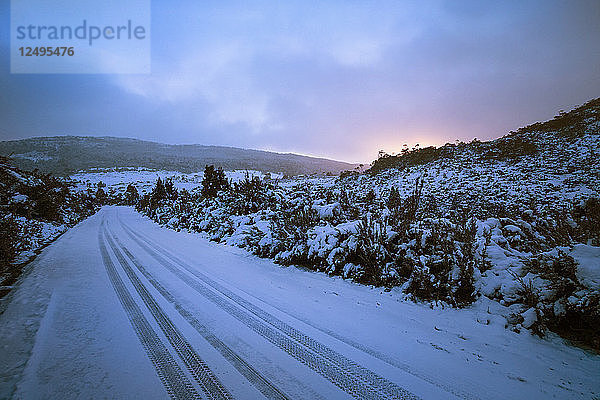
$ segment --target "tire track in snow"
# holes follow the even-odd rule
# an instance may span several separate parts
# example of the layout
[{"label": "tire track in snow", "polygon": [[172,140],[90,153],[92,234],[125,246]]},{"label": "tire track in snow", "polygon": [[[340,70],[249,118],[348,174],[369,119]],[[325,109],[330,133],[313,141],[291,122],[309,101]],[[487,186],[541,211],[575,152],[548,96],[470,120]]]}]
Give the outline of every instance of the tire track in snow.
[{"label": "tire track in snow", "polygon": [[386,398],[369,386],[358,380],[348,376],[348,373],[302,346],[283,334],[270,327],[232,304],[173,265],[156,253],[162,260],[161,265],[177,276],[185,283],[204,297],[211,301],[273,344],[278,347],[334,384],[353,396],[362,399],[379,399]]},{"label": "tire track in snow", "polygon": [[129,279],[165,335],[186,366],[188,370],[204,391],[208,398],[216,400],[223,400],[232,399],[231,395],[202,359],[152,296],[131,267],[127,262],[104,227],[104,234],[108,241],[108,243]]},{"label": "tire track in snow", "polygon": [[[359,398],[375,398],[418,399],[418,397],[388,380],[365,368],[266,312],[260,309],[190,266],[155,243],[145,238],[140,234],[135,232],[121,222],[121,224],[129,236],[162,265],[171,271],[191,287],[267,339],[301,362],[317,372],[348,393]],[[176,266],[162,256],[158,252],[176,263],[205,284],[278,330],[273,330],[269,326],[245,313],[224,300],[219,296],[184,273]],[[290,341],[288,337],[278,332],[283,332],[295,341]],[[306,350],[311,349],[314,354]]]},{"label": "tire track in snow", "polygon": [[292,315],[285,310],[278,306],[265,301],[257,297],[242,289],[238,289],[247,295],[269,305],[277,310],[298,320],[340,341],[388,364],[404,371],[460,398],[467,400],[481,400],[480,398],[461,390],[442,383],[437,382],[434,378],[421,372],[416,371],[408,365],[397,360],[387,355],[373,349],[361,343],[341,335],[334,331],[320,326],[307,319],[300,316]]},{"label": "tire track in snow", "polygon": [[264,377],[249,364],[212,333],[208,328],[203,325],[170,293],[163,287],[160,283],[122,243],[117,236],[111,233],[111,235],[120,249],[166,300],[174,305],[177,310],[196,330],[210,344],[229,362],[258,390],[268,399],[273,400],[284,400],[288,399],[287,395],[281,391],[273,384]]},{"label": "tire track in snow", "polygon": [[146,352],[167,392],[171,398],[178,399],[201,399],[200,395],[189,381],[164,344],[152,328],[140,309],[127,289],[121,278],[118,274],[115,266],[109,255],[103,239],[101,229],[98,232],[98,239],[101,255],[111,284],[134,330]]}]

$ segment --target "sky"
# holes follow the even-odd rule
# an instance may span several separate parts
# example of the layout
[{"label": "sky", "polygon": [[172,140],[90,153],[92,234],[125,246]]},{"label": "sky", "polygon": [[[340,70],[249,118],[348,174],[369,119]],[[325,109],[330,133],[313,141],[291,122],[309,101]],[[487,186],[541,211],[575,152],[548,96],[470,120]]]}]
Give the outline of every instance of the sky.
[{"label": "sky", "polygon": [[151,11],[151,74],[11,74],[9,58],[10,2],[1,0],[0,11],[0,141],[39,136],[70,135],[120,136],[169,143],[220,145],[314,155],[352,162],[370,163],[381,149],[390,153],[399,152],[404,144],[426,146],[476,138],[483,140],[496,138],[527,124],[548,119],[600,95],[600,1],[352,1],[165,1],[153,0]]}]

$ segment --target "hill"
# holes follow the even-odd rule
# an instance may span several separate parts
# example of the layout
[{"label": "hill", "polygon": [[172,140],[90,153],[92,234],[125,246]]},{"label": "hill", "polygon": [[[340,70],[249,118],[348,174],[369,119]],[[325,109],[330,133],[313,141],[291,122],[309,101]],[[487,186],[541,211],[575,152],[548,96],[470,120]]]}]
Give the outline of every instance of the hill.
[{"label": "hill", "polygon": [[482,312],[476,321],[486,324],[498,323],[517,332],[527,330],[540,335],[552,330],[573,341],[600,351],[600,205],[600,100],[594,100],[568,113],[562,113],[551,121],[533,124],[494,141],[450,144],[437,148],[407,150],[399,155],[384,155],[374,162],[368,174],[351,173],[336,177],[302,178],[272,182],[256,180],[237,183],[220,191],[214,199],[202,197],[201,188],[190,192],[166,191],[158,185],[139,202],[138,209],[156,221],[174,229],[201,232],[213,240],[242,247],[260,256],[272,258],[283,265],[297,265],[379,286],[395,287],[409,298],[440,306],[471,307]]},{"label": "hill", "polygon": [[188,173],[202,171],[207,164],[212,164],[227,170],[238,170],[247,169],[268,172],[280,172],[288,175],[311,174],[337,174],[344,170],[354,169],[355,165],[343,162],[288,153],[287,154],[229,147],[196,145],[172,145],[127,138],[100,137],[59,136],[57,137],[42,137],[0,142],[0,155],[11,156],[15,166],[25,170],[37,169],[43,172],[61,175],[68,175],[78,171],[94,168],[142,167]]},{"label": "hill", "polygon": [[[469,143],[447,144],[440,147],[433,147],[405,149],[398,155],[380,154],[380,158],[373,162],[369,172],[375,174],[388,169],[404,169],[415,166],[433,163],[439,160],[455,161],[466,160],[488,163],[526,159],[542,161],[550,157],[549,161],[556,163],[561,163],[562,168],[568,168],[574,171],[580,167],[585,167],[581,162],[587,165],[598,158],[598,144],[597,139],[600,129],[600,98],[590,101],[568,112],[562,112],[551,120],[544,122],[538,122],[522,128],[496,140],[482,142],[475,139]],[[580,150],[588,155],[582,159]]]}]

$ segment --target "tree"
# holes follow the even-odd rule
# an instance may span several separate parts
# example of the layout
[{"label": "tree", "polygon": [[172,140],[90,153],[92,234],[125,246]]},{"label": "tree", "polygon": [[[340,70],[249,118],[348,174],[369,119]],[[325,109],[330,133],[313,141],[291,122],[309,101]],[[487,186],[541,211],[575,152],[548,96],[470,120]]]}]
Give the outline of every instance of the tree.
[{"label": "tree", "polygon": [[174,185],[174,184],[171,178],[169,178],[165,180],[164,185],[166,196],[169,199],[174,200],[178,197],[178,192]]},{"label": "tree", "polygon": [[166,198],[166,190],[163,182],[160,177],[159,177],[151,195],[151,200],[155,202],[157,202]]},{"label": "tree", "polygon": [[141,202],[141,206],[147,206],[152,214],[159,206],[161,201],[167,198],[167,194],[164,183],[159,177],[154,188],[149,196],[145,195]]},{"label": "tree", "polygon": [[134,185],[130,183],[127,188],[125,194],[125,203],[128,205],[136,205],[139,200],[139,193],[137,189]]},{"label": "tree", "polygon": [[105,185],[101,180],[97,185],[97,190],[95,196],[98,203],[103,204],[106,202],[107,198],[106,192],[104,191],[104,187],[106,187],[106,183]]},{"label": "tree", "polygon": [[398,190],[395,186],[392,186],[390,192],[387,202],[387,205],[390,210],[400,207],[401,207],[402,203],[402,199]]},{"label": "tree", "polygon": [[206,198],[212,198],[216,197],[218,192],[225,189],[229,187],[229,183],[227,180],[223,171],[220,167],[216,169],[214,165],[205,165],[204,177],[202,183],[202,196]]}]

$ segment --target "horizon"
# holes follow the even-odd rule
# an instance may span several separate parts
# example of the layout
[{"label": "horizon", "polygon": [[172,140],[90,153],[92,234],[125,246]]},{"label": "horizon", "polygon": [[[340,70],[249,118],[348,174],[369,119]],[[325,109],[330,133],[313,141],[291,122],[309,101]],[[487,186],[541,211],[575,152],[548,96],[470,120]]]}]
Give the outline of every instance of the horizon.
[{"label": "horizon", "polygon": [[[151,26],[151,74],[11,74],[8,65],[10,23],[0,27],[0,48],[5,62],[0,64],[0,89],[9,95],[0,99],[0,141],[49,136],[110,136],[172,144],[234,147],[300,155],[366,164],[376,159],[379,150],[397,154],[404,145],[439,146],[457,141],[493,140],[534,122],[544,121],[599,96],[600,88],[600,49],[600,3],[591,0],[574,3],[534,1],[525,3],[435,2],[401,2],[309,4],[295,1],[276,5],[260,2],[253,5],[183,2],[176,5],[153,0]],[[10,4],[0,4],[0,16],[9,20]]]},{"label": "horizon", "polygon": [[0,142],[22,141],[34,139],[49,139],[65,137],[66,138],[77,138],[116,139],[131,140],[151,143],[156,144],[175,146],[190,146],[213,147],[233,149],[273,153],[283,155],[295,155],[304,157],[324,159],[332,161],[358,165],[363,163],[353,163],[348,161],[335,159],[324,156],[305,154],[295,152],[277,151],[254,148],[246,148],[224,145],[210,145],[199,143],[170,143],[147,139],[141,139],[132,137],[101,135],[103,136],[87,135],[58,134],[53,136],[34,136],[17,139],[0,140]]},{"label": "horizon", "polygon": [[[224,145],[214,145],[198,143],[172,143],[164,142],[148,139],[142,139],[133,137],[102,135],[82,135],[58,134],[53,136],[33,136],[25,138],[17,139],[0,140],[1,141],[15,141],[33,139],[49,139],[61,137],[109,139],[117,139],[132,140],[166,145],[179,146],[192,146],[213,147],[239,149],[251,151],[260,151],[284,155],[295,155],[305,157],[321,159],[363,166],[370,165],[377,160],[378,157],[374,157],[373,160],[364,162],[353,162],[329,157],[325,155],[304,154],[296,152],[270,150],[255,148],[246,148]],[[533,121],[523,125],[518,128],[514,128],[500,136],[493,138],[482,140],[475,138],[472,140],[478,140],[482,142],[487,142],[496,140],[508,135],[517,130],[533,124],[547,122],[545,121]],[[564,113],[568,113],[594,100],[600,99],[600,97],[596,99],[590,99],[581,104],[576,105],[567,110],[560,110],[553,118],[558,117]],[[437,148],[452,144],[450,141],[443,144],[432,144],[431,146]],[[415,146],[407,147],[411,150],[418,148],[424,148],[430,146],[421,146],[418,142]],[[392,156],[400,155],[401,151],[395,152],[384,152]]]}]

